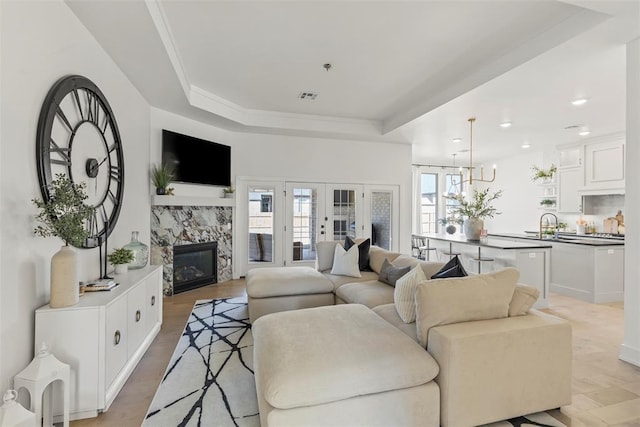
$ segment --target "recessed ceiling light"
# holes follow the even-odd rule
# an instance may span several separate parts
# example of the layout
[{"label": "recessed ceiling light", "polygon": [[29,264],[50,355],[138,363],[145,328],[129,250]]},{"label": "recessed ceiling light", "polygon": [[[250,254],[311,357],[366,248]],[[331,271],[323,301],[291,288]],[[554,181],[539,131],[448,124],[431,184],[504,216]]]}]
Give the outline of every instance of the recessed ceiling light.
[{"label": "recessed ceiling light", "polygon": [[513,124],[510,122],[504,122],[499,125],[503,128],[507,128],[511,126]]},{"label": "recessed ceiling light", "polygon": [[586,136],[590,134],[591,133],[590,131],[585,129],[586,130],[583,130],[578,133],[580,137],[581,136]]},{"label": "recessed ceiling light", "polygon": [[588,99],[584,98],[580,98],[573,100],[571,103],[572,105],[577,106],[583,105],[588,102]]},{"label": "recessed ceiling light", "polygon": [[455,143],[459,143],[463,140],[460,138],[454,138],[452,141]]},{"label": "recessed ceiling light", "polygon": [[524,143],[520,146],[524,149],[527,149],[531,147],[530,143],[526,142],[522,142]]}]

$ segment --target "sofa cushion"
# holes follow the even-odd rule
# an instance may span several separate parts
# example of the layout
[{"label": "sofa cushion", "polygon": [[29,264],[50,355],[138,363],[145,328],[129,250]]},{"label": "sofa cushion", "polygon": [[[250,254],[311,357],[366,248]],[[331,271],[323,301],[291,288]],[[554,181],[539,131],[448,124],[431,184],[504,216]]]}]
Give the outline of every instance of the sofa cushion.
[{"label": "sofa cushion", "polygon": [[392,264],[396,267],[407,267],[412,268],[416,265],[420,263],[420,260],[414,257],[407,255],[402,254],[395,258],[392,262]]},{"label": "sofa cushion", "polygon": [[390,304],[385,304],[374,307],[372,310],[381,317],[391,324],[399,329],[410,337],[415,341],[418,342],[418,340],[415,322],[407,324],[400,317],[396,309],[396,305],[392,303]]},{"label": "sofa cushion", "polygon": [[246,277],[246,284],[247,294],[253,298],[264,298],[280,296],[286,296],[329,293],[333,291],[333,283],[323,275],[310,267],[295,267],[286,267],[288,268],[277,267],[253,269],[248,271]]},{"label": "sofa cushion", "polygon": [[332,269],[335,250],[335,245],[342,245],[342,243],[338,241],[324,241],[316,243],[316,269],[321,272],[328,271]]},{"label": "sofa cushion", "polygon": [[418,336],[420,344],[426,348],[429,330],[435,326],[470,321],[503,318],[508,316],[510,304],[520,272],[512,267],[491,273],[469,276],[462,278],[435,279],[422,282],[418,287],[416,294],[416,323]]},{"label": "sofa cushion", "polygon": [[397,281],[394,291],[394,301],[398,314],[405,324],[415,322],[416,316],[415,295],[418,285],[427,279],[420,265],[416,265],[411,271]]},{"label": "sofa cushion", "polygon": [[337,289],[336,296],[346,303],[353,304],[362,304],[370,308],[384,304],[393,303],[394,288],[377,280],[363,282],[347,283]]},{"label": "sofa cushion", "polygon": [[538,299],[540,292],[537,288],[530,286],[521,284],[517,284],[509,307],[509,317],[516,316],[526,315]]},{"label": "sofa cushion", "polygon": [[378,280],[395,287],[397,280],[406,274],[410,271],[410,267],[394,267],[389,261],[385,259],[379,274]]},{"label": "sofa cushion", "polygon": [[352,246],[357,245],[359,253],[359,258],[358,262],[360,271],[365,271],[370,269],[369,264],[369,252],[371,244],[371,240],[368,238],[362,241],[363,242],[356,243],[350,236],[346,236],[344,245],[345,249],[349,250]]},{"label": "sofa cushion", "polygon": [[369,253],[369,264],[372,270],[378,274],[380,273],[384,261],[386,258],[389,262],[393,262],[400,255],[399,253],[391,252],[376,246],[371,246]]},{"label": "sofa cushion", "polygon": [[461,262],[457,254],[448,261],[439,271],[430,277],[432,279],[444,278],[457,277],[464,277],[468,276],[468,275]]},{"label": "sofa cushion", "polygon": [[361,276],[358,264],[358,260],[359,254],[357,246],[352,246],[349,250],[345,250],[341,245],[335,245],[333,265],[330,274],[354,277],[361,277]]},{"label": "sofa cushion", "polygon": [[333,282],[334,292],[336,292],[338,288],[348,283],[353,283],[367,281],[374,281],[378,279],[378,273],[364,271],[360,272],[361,276],[360,278],[351,277],[347,276],[333,275],[329,273],[322,273],[324,277]]},{"label": "sofa cushion", "polygon": [[[439,369],[432,357],[411,339],[367,308],[356,304],[350,304],[281,312],[261,317],[253,324],[255,363],[255,368],[261,379],[261,396],[273,407],[284,409],[315,405],[342,400],[348,398],[416,386],[427,383],[435,378]],[[309,333],[311,324],[313,333]]]}]

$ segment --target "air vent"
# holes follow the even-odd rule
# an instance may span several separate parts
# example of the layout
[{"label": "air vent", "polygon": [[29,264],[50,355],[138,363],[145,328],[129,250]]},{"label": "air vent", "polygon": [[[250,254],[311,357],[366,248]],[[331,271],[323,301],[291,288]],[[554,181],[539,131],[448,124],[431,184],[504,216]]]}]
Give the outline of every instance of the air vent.
[{"label": "air vent", "polygon": [[317,98],[318,94],[313,92],[302,92],[299,94],[299,98],[301,99],[314,100]]},{"label": "air vent", "polygon": [[576,129],[582,127],[582,125],[570,125],[563,128],[566,130]]}]

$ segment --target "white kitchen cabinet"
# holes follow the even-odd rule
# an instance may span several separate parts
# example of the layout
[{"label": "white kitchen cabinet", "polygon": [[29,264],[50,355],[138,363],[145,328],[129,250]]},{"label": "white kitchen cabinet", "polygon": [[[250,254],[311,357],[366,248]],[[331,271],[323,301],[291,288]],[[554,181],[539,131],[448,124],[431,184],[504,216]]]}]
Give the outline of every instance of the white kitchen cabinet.
[{"label": "white kitchen cabinet", "polygon": [[617,139],[617,140],[585,144],[585,182],[582,190],[584,194],[601,194],[614,192],[620,194],[624,194],[625,179],[624,139]]},{"label": "white kitchen cabinet", "polygon": [[558,196],[557,211],[563,213],[575,213],[582,212],[582,195],[578,191],[584,184],[582,167],[574,167],[572,168],[559,169],[557,172],[558,180]]},{"label": "white kitchen cabinet", "polygon": [[559,152],[559,160],[558,169],[568,168],[572,168],[582,166],[583,152],[583,145],[561,149]]},{"label": "white kitchen cabinet", "polygon": [[[107,410],[159,331],[162,323],[162,278],[160,266],[150,266],[114,276],[119,285],[110,291],[86,293],[75,306],[53,309],[47,305],[35,310],[35,349],[39,348],[44,341],[59,360],[71,366],[70,413],[71,419],[94,417],[100,412]],[[54,414],[61,414],[60,410],[56,408]]]}]

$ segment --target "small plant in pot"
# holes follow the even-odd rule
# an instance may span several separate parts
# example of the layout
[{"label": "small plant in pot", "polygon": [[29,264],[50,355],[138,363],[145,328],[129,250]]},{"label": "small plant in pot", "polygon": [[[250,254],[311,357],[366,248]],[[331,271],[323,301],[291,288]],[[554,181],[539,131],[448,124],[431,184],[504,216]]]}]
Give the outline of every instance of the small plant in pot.
[{"label": "small plant in pot", "polygon": [[463,194],[458,194],[449,198],[458,202],[457,206],[452,207],[452,214],[464,218],[463,228],[467,240],[479,240],[482,231],[484,227],[484,218],[492,218],[496,215],[501,214],[490,203],[502,196],[502,189],[492,194],[489,187],[480,191],[474,188],[472,196],[468,201]]},{"label": "small plant in pot", "polygon": [[555,200],[549,199],[544,199],[540,201],[540,205],[547,208],[555,206],[556,202]]},{"label": "small plant in pot", "polygon": [[233,198],[234,192],[235,194],[235,188],[232,186],[230,186],[223,189],[225,199],[226,198]]},{"label": "small plant in pot", "polygon": [[540,168],[534,165],[532,168],[533,174],[531,178],[534,182],[538,180],[543,180],[543,182],[550,182],[553,178],[557,170],[557,168],[554,164],[550,164],[552,165],[547,169]]},{"label": "small plant in pot", "polygon": [[108,255],[107,260],[114,266],[116,274],[126,273],[128,269],[127,265],[134,260],[134,254],[130,249],[124,248],[118,248],[114,249],[112,253]]},{"label": "small plant in pot", "polygon": [[172,189],[168,188],[169,184],[175,179],[174,169],[164,163],[159,165],[153,165],[151,171],[151,177],[153,185],[156,187],[156,194],[159,195],[172,194]]}]

